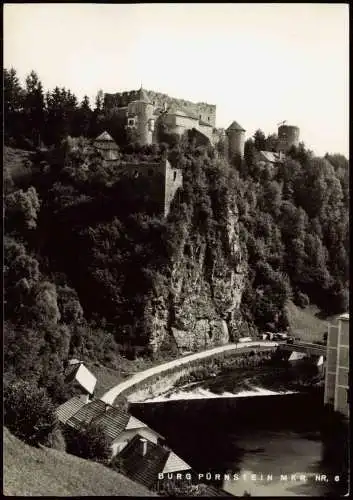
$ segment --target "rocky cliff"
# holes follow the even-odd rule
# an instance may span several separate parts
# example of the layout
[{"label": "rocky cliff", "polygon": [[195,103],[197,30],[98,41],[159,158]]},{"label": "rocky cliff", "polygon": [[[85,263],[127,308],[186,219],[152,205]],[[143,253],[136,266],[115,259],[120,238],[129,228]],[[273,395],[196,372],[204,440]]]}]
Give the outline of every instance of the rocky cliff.
[{"label": "rocky cliff", "polygon": [[210,236],[210,232],[198,230],[194,223],[190,222],[184,228],[183,235],[171,260],[170,275],[168,282],[169,294],[165,296],[156,296],[147,304],[150,320],[150,344],[153,351],[157,351],[163,342],[172,337],[180,351],[194,351],[228,343],[236,337],[241,321],[240,306],[246,270],[246,264],[240,247],[238,225],[238,213],[235,203],[230,203],[225,212],[226,216],[223,226]]}]

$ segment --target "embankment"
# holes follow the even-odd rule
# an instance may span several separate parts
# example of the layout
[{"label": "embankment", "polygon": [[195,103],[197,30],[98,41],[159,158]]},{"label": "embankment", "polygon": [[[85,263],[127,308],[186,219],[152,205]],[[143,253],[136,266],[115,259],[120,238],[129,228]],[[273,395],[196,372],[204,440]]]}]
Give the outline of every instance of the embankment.
[{"label": "embankment", "polygon": [[197,367],[202,366],[206,367],[216,360],[222,361],[234,356],[235,362],[238,357],[247,357],[251,351],[256,352],[258,356],[268,359],[277,348],[277,343],[273,342],[264,343],[258,343],[254,342],[248,346],[230,345],[213,349],[182,358],[145,371],[138,374],[125,381],[113,388],[101,397],[102,400],[110,404],[122,402],[128,400],[132,402],[142,401],[148,398],[155,397],[171,389],[179,378],[187,375]]}]

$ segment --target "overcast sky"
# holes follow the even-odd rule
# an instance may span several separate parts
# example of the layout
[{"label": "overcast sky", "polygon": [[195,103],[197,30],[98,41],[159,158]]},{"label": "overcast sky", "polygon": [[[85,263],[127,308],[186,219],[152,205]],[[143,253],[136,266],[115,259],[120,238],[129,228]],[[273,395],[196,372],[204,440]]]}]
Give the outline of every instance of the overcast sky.
[{"label": "overcast sky", "polygon": [[260,127],[266,134],[276,132],[278,122],[284,121],[300,127],[302,141],[319,155],[329,152],[339,152],[348,156],[349,132],[349,105],[348,96],[349,74],[349,12],[347,4],[132,4],[128,5],[80,4],[4,4],[4,67],[17,69],[21,82],[33,68],[38,73],[45,89],[53,89],[56,85],[70,88],[80,100],[86,93],[92,100],[99,89],[108,92],[138,89],[143,82],[143,87],[185,99],[217,104],[217,127],[227,127],[234,119],[245,128],[247,138]]}]

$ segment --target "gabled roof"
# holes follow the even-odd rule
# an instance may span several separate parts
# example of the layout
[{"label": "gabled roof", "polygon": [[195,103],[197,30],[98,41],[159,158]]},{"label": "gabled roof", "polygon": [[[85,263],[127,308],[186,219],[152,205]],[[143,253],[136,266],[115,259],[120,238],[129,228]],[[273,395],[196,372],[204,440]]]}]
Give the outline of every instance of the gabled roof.
[{"label": "gabled roof", "polygon": [[97,380],[95,376],[86,368],[82,362],[77,363],[69,365],[65,373],[65,378],[66,382],[71,382],[75,381],[79,383],[88,393],[93,394],[94,390]]},{"label": "gabled roof", "polygon": [[94,419],[94,423],[100,424],[98,425],[103,428],[107,436],[108,437],[113,440],[117,438],[122,432],[128,429],[140,429],[145,428],[148,426],[132,416],[121,408],[110,407],[108,406],[103,414]]},{"label": "gabled roof", "polygon": [[130,416],[130,418],[126,426],[126,429],[138,429],[142,428],[147,427],[147,425],[136,418],[132,416]]},{"label": "gabled roof", "polygon": [[170,451],[169,455],[165,464],[162,472],[166,473],[177,472],[183,471],[192,469],[191,468],[191,467],[172,451]]},{"label": "gabled roof", "polygon": [[240,131],[244,131],[245,133],[245,129],[239,125],[236,121],[233,121],[230,126],[226,129],[228,131],[233,130]]},{"label": "gabled roof", "polygon": [[98,137],[96,137],[95,141],[109,141],[114,142],[114,140],[111,136],[107,131],[103,131]]},{"label": "gabled roof", "polygon": [[68,425],[77,429],[81,429],[84,425],[90,423],[99,416],[105,411],[106,405],[102,400],[96,399],[91,402],[86,404],[66,422]]},{"label": "gabled roof", "polygon": [[59,421],[64,424],[75,414],[85,405],[84,401],[77,397],[72,398],[61,405],[55,411]]},{"label": "gabled roof", "polygon": [[282,161],[284,157],[284,155],[277,152],[265,151],[259,151],[259,157],[260,161],[263,160],[266,162],[273,163]]},{"label": "gabled roof", "polygon": [[141,436],[137,434],[118,455],[118,457],[122,472],[135,481],[146,486],[147,488],[151,488],[157,480],[159,473],[166,471],[172,472],[183,471],[192,469],[185,462],[172,451],[150,441],[145,439],[147,443],[146,455],[142,455],[141,450]]},{"label": "gabled roof", "polygon": [[144,457],[141,453],[141,436],[136,435],[118,455],[121,471],[131,479],[149,488],[153,486],[158,477],[158,473],[162,472],[163,469],[169,455],[169,451],[161,446],[148,441],[147,442],[147,451]]},{"label": "gabled roof", "polygon": [[344,313],[340,315],[338,319],[344,320],[348,320],[349,322],[349,313]]}]

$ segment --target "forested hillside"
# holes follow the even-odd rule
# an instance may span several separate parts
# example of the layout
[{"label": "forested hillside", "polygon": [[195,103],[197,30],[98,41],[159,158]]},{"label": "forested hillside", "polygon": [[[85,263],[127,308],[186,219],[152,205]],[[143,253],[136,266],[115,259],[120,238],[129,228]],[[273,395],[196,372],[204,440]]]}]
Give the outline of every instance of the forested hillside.
[{"label": "forested hillside", "polygon": [[[158,327],[165,332],[158,349],[172,350],[171,331],[173,324],[187,333],[185,311],[207,318],[207,329],[225,320],[231,340],[252,328],[285,328],[288,323],[285,307],[289,298],[301,307],[314,303],[327,315],[346,311],[348,304],[349,228],[349,168],[347,159],[338,153],[317,158],[303,144],[291,150],[282,164],[262,165],[256,161],[256,151],[276,148],[276,136],[265,137],[260,130],[246,144],[244,160],[224,158],[221,145],[215,149],[164,134],[164,143],[157,146],[143,147],[127,137],[119,139],[102,107],[102,95],[98,94],[95,108],[91,111],[87,97],[80,105],[69,90],[57,88],[44,94],[39,78],[33,71],[28,78],[25,89],[21,88],[14,70],[5,71],[5,263],[5,378],[10,383],[15,379],[31,378],[34,384],[45,388],[52,399],[60,401],[66,398],[63,374],[64,363],[73,355],[115,366],[121,355],[133,357],[138,352],[151,354],[150,341]],[[149,179],[138,181],[118,179],[114,170],[104,168],[100,156],[86,158],[85,147],[87,140],[106,129],[118,140],[121,158],[153,160],[166,156],[183,171],[184,185],[166,220],[156,214],[154,200],[147,195]],[[175,284],[193,278],[183,295]],[[79,147],[73,150],[68,136],[82,137]],[[187,289],[192,295],[192,287],[199,291],[186,309]],[[87,159],[90,168],[81,168]],[[226,315],[233,306],[233,316]]]}]

